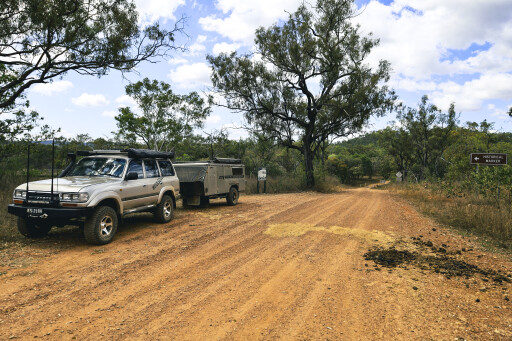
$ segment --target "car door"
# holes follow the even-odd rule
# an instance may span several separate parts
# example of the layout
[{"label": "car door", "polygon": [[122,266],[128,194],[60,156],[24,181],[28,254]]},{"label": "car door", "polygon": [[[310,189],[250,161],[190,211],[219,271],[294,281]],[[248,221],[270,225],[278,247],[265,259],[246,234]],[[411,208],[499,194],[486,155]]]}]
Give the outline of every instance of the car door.
[{"label": "car door", "polygon": [[146,192],[146,188],[143,165],[143,160],[130,160],[126,174],[134,172],[138,174],[138,179],[125,181],[125,185],[123,188],[123,193],[122,198],[123,202],[124,210],[130,210],[144,205],[145,201]]},{"label": "car door", "polygon": [[147,204],[155,204],[157,203],[160,191],[163,186],[163,182],[157,164],[156,160],[152,159],[144,160],[144,168],[146,177],[145,181],[146,187],[145,186],[148,197],[147,198]]},{"label": "car door", "polygon": [[167,160],[159,160],[158,162],[161,174],[163,178],[164,187],[165,186],[172,186],[178,193],[179,189],[179,180],[175,174],[175,171],[171,161]]}]

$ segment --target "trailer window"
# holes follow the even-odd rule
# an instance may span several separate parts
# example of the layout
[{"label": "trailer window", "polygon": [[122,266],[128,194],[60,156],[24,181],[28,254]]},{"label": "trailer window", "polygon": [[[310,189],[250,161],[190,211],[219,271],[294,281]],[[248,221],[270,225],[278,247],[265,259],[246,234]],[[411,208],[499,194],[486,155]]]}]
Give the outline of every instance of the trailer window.
[{"label": "trailer window", "polygon": [[163,176],[174,176],[174,170],[170,161],[158,161],[162,175]]},{"label": "trailer window", "polygon": [[232,168],[232,175],[243,175],[243,168]]}]

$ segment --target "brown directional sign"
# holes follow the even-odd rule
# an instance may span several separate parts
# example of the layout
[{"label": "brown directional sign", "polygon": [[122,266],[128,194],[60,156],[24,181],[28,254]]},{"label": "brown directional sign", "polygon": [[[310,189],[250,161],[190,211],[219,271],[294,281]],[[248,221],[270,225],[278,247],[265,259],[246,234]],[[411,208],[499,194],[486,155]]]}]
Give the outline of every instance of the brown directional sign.
[{"label": "brown directional sign", "polygon": [[506,165],[507,163],[507,154],[491,153],[471,153],[470,165],[471,164],[475,164],[496,165]]}]

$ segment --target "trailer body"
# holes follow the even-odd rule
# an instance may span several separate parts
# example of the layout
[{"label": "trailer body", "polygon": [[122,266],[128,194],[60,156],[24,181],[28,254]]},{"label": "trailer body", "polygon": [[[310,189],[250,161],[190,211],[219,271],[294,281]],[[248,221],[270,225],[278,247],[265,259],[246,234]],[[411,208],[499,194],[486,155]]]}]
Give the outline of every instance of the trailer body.
[{"label": "trailer body", "polygon": [[198,205],[207,204],[210,199],[221,198],[226,198],[228,204],[235,205],[238,200],[239,193],[245,191],[246,184],[245,173],[245,166],[237,159],[216,159],[207,161],[179,162],[175,162],[174,166],[180,182],[180,194],[183,200],[183,205]]}]

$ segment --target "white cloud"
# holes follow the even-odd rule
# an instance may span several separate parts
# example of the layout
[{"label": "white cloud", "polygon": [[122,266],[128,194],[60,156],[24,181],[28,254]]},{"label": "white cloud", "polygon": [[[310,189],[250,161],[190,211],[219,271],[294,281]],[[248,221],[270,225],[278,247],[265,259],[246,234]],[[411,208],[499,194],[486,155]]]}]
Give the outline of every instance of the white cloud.
[{"label": "white cloud", "polygon": [[111,110],[107,110],[102,113],[103,116],[112,117],[116,117],[118,114],[118,112]]},{"label": "white cloud", "polygon": [[177,65],[184,64],[188,63],[188,60],[184,58],[173,58],[169,60],[168,63],[172,65]]},{"label": "white cloud", "polygon": [[[469,111],[486,113],[493,112],[493,117],[504,119],[502,104],[489,108],[488,103],[496,100],[509,101],[512,97],[512,5],[509,0],[471,1],[461,0],[395,0],[388,6],[377,1],[371,0],[353,21],[360,23],[363,35],[373,31],[374,38],[380,38],[380,45],[374,48],[367,61],[372,65],[376,65],[379,60],[384,59],[390,61],[392,69],[390,86],[399,90],[429,95],[431,101],[443,110],[447,110],[450,104],[455,103],[456,111],[461,112]],[[413,106],[417,103],[405,103]]]},{"label": "white cloud", "polygon": [[199,35],[196,40],[196,42],[189,47],[188,48],[188,55],[194,56],[206,51],[206,47],[203,43],[206,41],[207,37],[203,35]]},{"label": "white cloud", "polygon": [[211,71],[210,67],[204,63],[196,63],[190,64],[182,65],[175,69],[170,72],[169,76],[172,81],[180,87],[185,88],[191,88],[211,85],[210,77]]},{"label": "white cloud", "polygon": [[135,0],[136,5],[140,15],[139,22],[144,26],[148,24],[152,23],[160,19],[167,20],[177,20],[174,14],[178,7],[185,4],[185,0]]},{"label": "white cloud", "polygon": [[78,106],[85,107],[94,107],[108,105],[109,101],[106,99],[104,95],[100,94],[92,94],[84,93],[78,97],[77,97],[71,99],[72,103]]},{"label": "white cloud", "polygon": [[207,36],[203,35],[198,35],[197,39],[196,40],[197,43],[202,43],[206,42],[207,38]]},{"label": "white cloud", "polygon": [[219,17],[215,15],[210,15],[199,19],[199,23],[205,31],[213,31],[236,42],[243,43],[250,46],[253,42],[255,30],[261,26],[269,26],[275,23],[279,20],[284,20],[288,18],[286,11],[291,12],[295,11],[302,2],[302,0],[283,0],[279,1],[271,0],[247,1],[226,0],[217,0],[216,6],[224,15],[224,17]]},{"label": "white cloud", "polygon": [[496,109],[490,114],[491,116],[501,120],[510,120],[510,116],[509,116],[507,111],[505,110],[500,109]]},{"label": "white cloud", "polygon": [[206,121],[208,123],[218,123],[222,120],[221,116],[217,115],[212,115],[208,117],[207,116]]},{"label": "white cloud", "polygon": [[116,98],[115,101],[119,106],[119,107],[130,106],[137,106],[137,104],[135,100],[131,97],[128,95],[123,95]]},{"label": "white cloud", "polygon": [[228,53],[228,54],[235,51],[240,48],[241,45],[239,44],[234,43],[232,44],[224,42],[220,43],[218,43],[214,45],[213,49],[213,53],[214,55],[218,55],[221,53]]},{"label": "white cloud", "polygon": [[[374,62],[379,59],[388,59],[396,73],[418,80],[425,80],[436,74],[441,75],[451,75],[459,73],[500,72],[510,71],[512,67],[512,17],[510,13],[511,8],[509,0],[476,1],[456,0],[447,1],[443,0],[395,0],[389,7],[374,0],[372,0],[356,19],[366,33],[373,32],[375,37],[380,38],[381,44],[373,50],[372,57]],[[450,55],[450,50],[466,50],[474,44],[483,45],[487,43],[493,44],[487,51],[474,51],[474,55],[464,60],[446,60]]]},{"label": "white cloud", "polygon": [[438,90],[432,93],[432,102],[442,108],[447,109],[450,103],[455,102],[457,111],[474,111],[483,109],[483,101],[490,99],[510,100],[512,97],[512,74],[506,73],[502,74],[487,74],[477,79],[466,82],[461,85],[451,81],[442,83],[438,85]]},{"label": "white cloud", "polygon": [[63,92],[73,87],[73,86],[72,82],[68,81],[55,81],[51,83],[41,84],[37,84],[32,87],[31,86],[31,91],[40,94],[47,96],[52,96],[53,94]]}]

